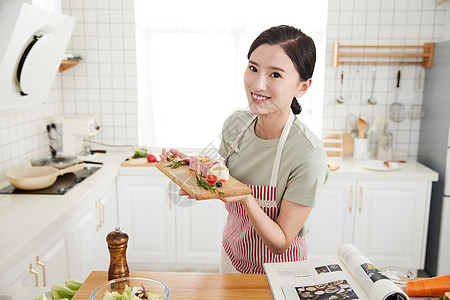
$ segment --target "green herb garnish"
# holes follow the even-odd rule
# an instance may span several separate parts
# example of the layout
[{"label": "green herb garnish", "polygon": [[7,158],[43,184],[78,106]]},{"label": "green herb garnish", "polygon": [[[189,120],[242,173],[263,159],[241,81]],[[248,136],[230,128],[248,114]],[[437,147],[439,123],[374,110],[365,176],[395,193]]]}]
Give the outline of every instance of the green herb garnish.
[{"label": "green herb garnish", "polygon": [[201,187],[208,191],[209,191],[220,194],[223,198],[225,196],[225,192],[224,194],[223,192],[218,190],[215,185],[210,183],[206,181],[200,176],[199,177],[197,173],[194,175],[196,176],[197,184]]},{"label": "green herb garnish", "polygon": [[180,166],[186,165],[186,163],[182,160],[172,160],[170,164],[165,167],[170,167],[174,169],[179,167]]}]

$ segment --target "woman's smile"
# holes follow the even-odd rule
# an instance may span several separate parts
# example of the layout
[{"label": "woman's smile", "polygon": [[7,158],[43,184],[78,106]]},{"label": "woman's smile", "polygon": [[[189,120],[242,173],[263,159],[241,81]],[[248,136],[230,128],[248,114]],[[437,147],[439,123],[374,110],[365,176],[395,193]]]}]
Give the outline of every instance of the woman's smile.
[{"label": "woman's smile", "polygon": [[253,102],[258,103],[262,103],[270,99],[270,97],[264,96],[259,94],[251,93],[252,98]]}]

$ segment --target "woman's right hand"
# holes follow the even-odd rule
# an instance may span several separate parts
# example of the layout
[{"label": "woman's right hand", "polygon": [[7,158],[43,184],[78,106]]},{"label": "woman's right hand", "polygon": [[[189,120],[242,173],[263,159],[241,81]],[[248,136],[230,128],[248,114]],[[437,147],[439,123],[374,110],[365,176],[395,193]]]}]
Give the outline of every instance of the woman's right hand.
[{"label": "woman's right hand", "polygon": [[171,155],[176,155],[180,157],[182,159],[188,158],[188,155],[185,154],[175,149],[171,149],[167,151],[166,150],[165,148],[162,148],[162,153],[158,156],[160,156],[161,162],[165,162],[169,161],[166,159]]},{"label": "woman's right hand", "polygon": [[[167,151],[166,150],[165,148],[162,148],[162,153],[158,156],[160,156],[161,162],[167,162],[167,158],[171,155],[176,155],[183,159],[188,158],[188,156],[181,152],[175,149],[171,149]],[[179,196],[186,196],[190,199],[193,199],[187,192],[180,188],[179,192]]]},{"label": "woman's right hand", "polygon": [[193,197],[192,197],[184,190],[180,188],[179,192],[179,196],[187,196],[189,200],[190,199],[193,199]]}]

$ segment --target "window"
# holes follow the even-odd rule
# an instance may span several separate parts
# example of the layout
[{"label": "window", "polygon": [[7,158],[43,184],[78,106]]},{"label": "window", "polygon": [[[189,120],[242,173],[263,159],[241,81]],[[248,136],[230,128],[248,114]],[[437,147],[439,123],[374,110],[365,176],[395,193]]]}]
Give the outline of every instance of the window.
[{"label": "window", "polygon": [[326,18],[327,10],[327,1],[267,1],[255,0],[218,2],[206,1],[156,1],[136,0],[138,86],[139,92],[139,114],[140,144],[155,147],[171,147],[198,152],[212,145],[219,147],[222,124],[228,115],[237,109],[248,109],[247,101],[243,85],[243,76],[247,63],[246,54],[251,43],[261,31],[274,25],[287,24],[300,28],[315,40],[317,51],[317,61],[311,89],[299,101],[304,109],[300,117],[318,136],[321,129],[323,94]]}]

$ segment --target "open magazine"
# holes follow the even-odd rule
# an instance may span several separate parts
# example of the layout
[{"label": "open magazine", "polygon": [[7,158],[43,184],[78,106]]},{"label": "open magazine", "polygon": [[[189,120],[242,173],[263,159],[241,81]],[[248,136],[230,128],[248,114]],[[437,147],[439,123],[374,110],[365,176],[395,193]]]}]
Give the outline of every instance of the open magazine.
[{"label": "open magazine", "polygon": [[405,300],[410,298],[396,285],[381,273],[380,269],[375,266],[351,244],[344,244],[339,249],[338,254],[338,258],[322,258],[304,261],[276,263],[264,263],[264,267],[274,300],[289,300],[358,299],[387,300]]}]

